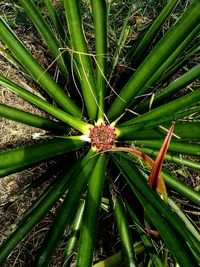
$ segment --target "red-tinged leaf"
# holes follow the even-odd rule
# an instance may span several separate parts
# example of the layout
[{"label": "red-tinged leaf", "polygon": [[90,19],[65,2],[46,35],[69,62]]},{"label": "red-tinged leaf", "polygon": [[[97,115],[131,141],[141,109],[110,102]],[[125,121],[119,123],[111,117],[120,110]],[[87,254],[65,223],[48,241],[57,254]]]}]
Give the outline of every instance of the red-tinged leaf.
[{"label": "red-tinged leaf", "polygon": [[137,149],[126,147],[116,147],[112,148],[112,151],[121,151],[128,152],[134,155],[144,161],[150,166],[151,170],[148,183],[151,188],[152,188],[160,194],[166,202],[168,197],[164,181],[161,174],[161,170],[165,155],[169,146],[170,141],[173,134],[174,127],[174,123],[173,123],[170,128],[161,148],[157,157],[155,161],[150,157],[141,151]]},{"label": "red-tinged leaf", "polygon": [[139,158],[147,163],[150,168],[152,169],[153,165],[154,165],[154,161],[151,157],[147,155],[143,152],[137,149],[126,147],[115,147],[110,151],[118,151],[127,152],[132,154]]},{"label": "red-tinged leaf", "polygon": [[[149,166],[152,170],[154,165],[154,160],[143,152],[137,149],[126,147],[116,147],[112,148],[112,151],[121,151],[130,153],[134,155],[142,160],[147,163],[148,167]],[[158,193],[162,194],[164,199],[167,200],[167,193],[166,191],[164,182],[162,182],[163,180],[161,174],[159,173],[158,181],[159,179],[160,183],[159,181],[159,188]]]},{"label": "red-tinged leaf", "polygon": [[173,123],[170,128],[166,137],[161,148],[157,157],[153,165],[149,178],[149,183],[148,181],[149,186],[155,190],[159,193],[166,199],[167,199],[167,193],[165,185],[161,174],[161,170],[164,159],[170,143],[174,128],[174,123]]},{"label": "red-tinged leaf", "polygon": [[150,235],[158,239],[160,238],[160,233],[159,235],[158,231],[146,228],[143,229]]}]

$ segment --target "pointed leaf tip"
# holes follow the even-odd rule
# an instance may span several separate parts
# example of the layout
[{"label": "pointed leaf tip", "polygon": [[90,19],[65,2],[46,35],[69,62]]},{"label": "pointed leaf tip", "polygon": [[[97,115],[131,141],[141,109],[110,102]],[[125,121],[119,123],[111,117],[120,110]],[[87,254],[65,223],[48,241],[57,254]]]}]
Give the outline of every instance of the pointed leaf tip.
[{"label": "pointed leaf tip", "polygon": [[159,193],[165,198],[163,199],[167,199],[167,193],[165,185],[163,179],[161,175],[161,170],[165,156],[169,146],[172,136],[174,129],[174,124],[176,123],[173,123],[170,128],[166,137],[161,148],[157,157],[153,165],[149,178],[149,183],[148,181],[149,186],[155,190]]}]

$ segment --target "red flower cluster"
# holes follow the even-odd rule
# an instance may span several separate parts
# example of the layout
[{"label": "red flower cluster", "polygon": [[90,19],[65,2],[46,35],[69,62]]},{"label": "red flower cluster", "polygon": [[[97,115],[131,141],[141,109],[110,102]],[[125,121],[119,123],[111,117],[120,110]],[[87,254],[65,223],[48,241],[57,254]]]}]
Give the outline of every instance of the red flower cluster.
[{"label": "red flower cluster", "polygon": [[89,138],[90,136],[92,146],[95,147],[100,150],[108,150],[112,148],[114,144],[115,138],[116,136],[115,129],[109,125],[105,125],[102,123],[99,125],[97,125],[91,128],[90,131]]}]

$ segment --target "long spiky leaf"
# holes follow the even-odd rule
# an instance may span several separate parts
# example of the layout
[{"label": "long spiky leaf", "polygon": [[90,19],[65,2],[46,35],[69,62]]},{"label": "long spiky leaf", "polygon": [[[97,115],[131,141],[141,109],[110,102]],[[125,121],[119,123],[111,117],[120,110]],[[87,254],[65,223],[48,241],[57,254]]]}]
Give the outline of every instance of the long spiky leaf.
[{"label": "long spiky leaf", "polygon": [[29,17],[34,24],[38,31],[49,48],[54,57],[55,57],[62,72],[65,76],[67,79],[69,76],[69,70],[67,65],[67,61],[70,62],[70,59],[66,57],[66,52],[65,54],[61,54],[60,49],[62,46],[60,42],[58,40],[48,24],[39,11],[36,6],[33,0],[25,1],[27,0],[19,0],[20,3],[23,7]]},{"label": "long spiky leaf", "polygon": [[105,155],[100,155],[98,159],[93,172],[89,181],[87,193],[86,198],[85,208],[83,216],[83,222],[81,228],[77,260],[76,266],[79,267],[86,266],[84,267],[89,267],[92,265],[93,257],[93,251],[94,251],[97,232],[98,227],[99,213],[100,209],[103,190],[104,181],[105,177],[106,157]]},{"label": "long spiky leaf", "polygon": [[173,10],[180,0],[169,0],[166,5],[155,20],[149,29],[145,34],[141,41],[135,50],[132,54],[130,59],[133,65],[136,65],[141,58],[144,54],[145,50],[150,44],[154,39],[160,29]]},{"label": "long spiky leaf", "polygon": [[46,70],[40,65],[15,34],[1,16],[0,19],[0,39],[7,45],[9,49],[15,57],[26,70],[41,87],[61,106],[64,110],[77,117],[81,117],[81,111],[67,95],[63,90],[54,80]]},{"label": "long spiky leaf", "polygon": [[107,51],[107,10],[106,1],[104,0],[91,0],[93,15],[94,24],[95,36],[96,58],[96,80],[97,80],[96,84],[98,91],[99,97],[99,101],[98,120],[100,120],[104,121],[104,102],[105,92],[106,82],[107,60],[107,56],[108,58]]},{"label": "long spiky leaf", "polygon": [[61,239],[67,224],[70,222],[74,213],[74,209],[78,204],[80,200],[81,196],[85,189],[87,185],[88,180],[97,161],[98,157],[91,157],[87,164],[83,167],[81,172],[74,179],[68,191],[64,201],[62,204],[49,232],[48,233],[41,249],[40,255],[36,261],[36,266],[41,267],[46,266],[49,261],[52,254],[60,240]]},{"label": "long spiky leaf", "polygon": [[[119,94],[121,98],[116,98],[116,99],[109,110],[107,116],[112,120],[116,118],[121,115],[124,111],[126,107],[130,106],[132,100],[139,90],[144,86],[146,82],[163,63],[174,50],[191,32],[200,22],[200,14],[198,11],[200,7],[200,3],[198,0],[194,0],[184,14],[178,21],[167,33],[160,41],[133,75],[126,85],[124,87]],[[124,101],[120,100],[123,99]]]},{"label": "long spiky leaf", "polygon": [[124,204],[123,203],[119,198],[119,197],[115,195],[115,191],[114,193],[112,189],[112,197],[114,214],[116,221],[120,237],[122,244],[124,259],[125,257],[126,266],[134,267],[138,265],[136,261],[135,255],[133,247],[133,242],[131,234],[129,227],[127,216]]},{"label": "long spiky leaf", "polygon": [[0,264],[4,263],[7,258],[12,251],[23,239],[35,226],[52,207],[64,193],[67,189],[69,184],[69,179],[71,179],[75,176],[79,174],[78,173],[79,168],[84,168],[84,166],[88,163],[91,158],[93,154],[90,150],[88,154],[82,161],[77,161],[68,172],[63,175],[61,179],[59,179],[57,185],[51,189],[47,195],[46,195],[38,207],[37,205],[36,208],[32,210],[31,214],[29,214],[28,219],[16,229],[0,248]]},{"label": "long spiky leaf", "polygon": [[81,16],[80,1],[76,0],[64,0],[64,4],[66,13],[67,23],[69,31],[71,44],[72,53],[72,57],[75,59],[79,74],[80,74],[79,79],[82,89],[83,96],[87,109],[90,119],[96,120],[97,112],[98,99],[97,90],[94,76],[94,72],[91,60],[91,56],[88,54],[88,50],[82,26]]},{"label": "long spiky leaf", "polygon": [[0,104],[0,117],[15,121],[27,125],[38,128],[48,131],[55,131],[53,132],[65,131],[64,127],[58,123],[52,120],[47,119],[31,113],[23,111],[19,109],[8,106],[4,104]]},{"label": "long spiky leaf", "polygon": [[[116,162],[123,174],[131,188],[144,206],[150,218],[159,230],[160,233],[168,244],[175,257],[182,263],[186,262],[188,267],[192,264],[197,264],[193,262],[194,258],[191,253],[192,253],[185,244],[182,240],[182,238],[187,239],[191,247],[198,251],[199,251],[200,247],[196,247],[197,244],[193,247],[193,239],[192,241],[190,235],[185,229],[184,223],[168,208],[168,206],[156,195],[154,195],[154,192],[144,183],[140,172],[132,165],[130,165],[128,161],[122,157],[114,157]],[[174,231],[176,231],[180,238],[175,238]],[[135,175],[133,180],[132,175]],[[182,254],[183,250],[185,252]],[[183,261],[183,256],[185,258]],[[169,233],[166,232],[169,231]]]},{"label": "long spiky leaf", "polygon": [[82,147],[84,143],[80,140],[70,140],[66,141],[66,139],[62,140],[63,139],[55,139],[39,144],[35,144],[27,146],[25,146],[21,148],[12,149],[7,151],[4,151],[0,153],[0,168],[6,168],[4,169],[10,168],[14,166],[14,168],[18,167],[22,170],[29,167],[34,165],[35,164],[54,157],[69,152],[67,151],[72,151]]},{"label": "long spiky leaf", "polygon": [[[86,134],[91,125],[88,124],[84,122],[77,118],[70,115],[57,107],[54,106],[49,103],[41,98],[30,92],[29,92],[22,87],[4,77],[4,76],[0,75],[0,84],[4,86],[9,90],[15,93],[24,99],[28,101],[38,107],[42,109],[64,122],[78,130],[83,133]],[[58,123],[54,122],[55,126],[55,130],[57,126],[59,131],[59,128]],[[32,120],[27,116],[27,122],[31,122]],[[21,120],[24,116],[20,116]]]}]

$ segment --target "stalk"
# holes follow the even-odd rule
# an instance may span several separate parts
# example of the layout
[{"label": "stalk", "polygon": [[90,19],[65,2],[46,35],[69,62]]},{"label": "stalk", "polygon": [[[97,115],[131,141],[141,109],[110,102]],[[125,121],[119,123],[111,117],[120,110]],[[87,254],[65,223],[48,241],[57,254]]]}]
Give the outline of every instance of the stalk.
[{"label": "stalk", "polygon": [[106,83],[107,61],[107,29],[108,25],[107,16],[107,10],[106,1],[104,0],[91,0],[93,15],[94,24],[95,36],[96,58],[96,84],[99,96],[98,116],[98,120],[104,121],[104,102],[105,92]]},{"label": "stalk", "polygon": [[67,95],[63,90],[53,79],[48,73],[36,60],[27,49],[21,42],[15,34],[10,28],[4,20],[0,16],[0,38],[5,44],[20,63],[23,67],[41,87],[60,105],[63,109],[76,117],[81,117],[81,112],[80,110]]},{"label": "stalk", "polygon": [[105,175],[106,161],[106,156],[102,154],[98,159],[91,177],[89,182],[87,194],[86,199],[85,208],[83,216],[83,220],[81,228],[79,244],[76,267],[90,267],[92,264],[94,247],[95,247],[96,238],[98,226],[99,215],[101,204],[103,189]]},{"label": "stalk", "polygon": [[198,0],[194,0],[186,11],[179,20],[167,33],[159,42],[152,51],[143,62],[127,83],[123,88],[119,94],[121,98],[117,98],[114,102],[108,112],[108,118],[111,120],[115,119],[123,113],[126,107],[130,106],[132,101],[139,91],[146,83],[157,70],[173,52],[177,47],[179,45],[184,41],[194,28],[199,25],[200,19],[200,14],[198,11],[200,8],[200,3]]},{"label": "stalk", "polygon": [[94,72],[90,56],[88,55],[88,51],[82,25],[81,16],[80,5],[80,1],[76,0],[64,0],[64,4],[65,8],[68,27],[70,35],[70,39],[72,47],[70,48],[74,51],[71,51],[72,55],[76,62],[76,67],[78,71],[79,75],[79,80],[81,85],[84,101],[86,105],[88,113],[90,119],[95,120],[97,115],[97,111],[98,97],[94,76]]}]

